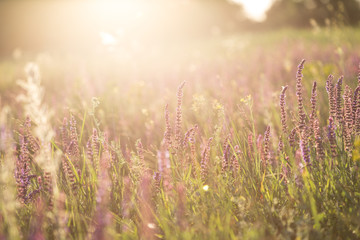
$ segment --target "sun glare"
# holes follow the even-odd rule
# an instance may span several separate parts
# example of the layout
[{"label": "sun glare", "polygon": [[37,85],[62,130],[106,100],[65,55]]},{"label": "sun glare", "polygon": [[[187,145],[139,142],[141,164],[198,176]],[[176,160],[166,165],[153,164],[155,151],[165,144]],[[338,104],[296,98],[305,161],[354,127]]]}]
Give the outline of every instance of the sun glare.
[{"label": "sun glare", "polygon": [[244,7],[245,11],[249,18],[250,18],[257,21],[262,21],[266,19],[265,13],[270,7],[273,1],[274,0],[234,0],[234,2],[242,4]]}]

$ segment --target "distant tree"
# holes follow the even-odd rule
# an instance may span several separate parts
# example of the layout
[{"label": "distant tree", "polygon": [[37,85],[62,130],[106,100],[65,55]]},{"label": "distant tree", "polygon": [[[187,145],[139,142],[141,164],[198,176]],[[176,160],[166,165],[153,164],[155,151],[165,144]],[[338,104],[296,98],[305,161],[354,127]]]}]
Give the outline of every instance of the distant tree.
[{"label": "distant tree", "polygon": [[272,6],[267,12],[267,19],[266,21],[267,25],[275,27],[278,26],[286,26],[303,27],[310,26],[310,21],[315,20],[320,25],[324,25],[328,22],[347,25],[355,25],[359,24],[360,18],[360,4],[358,0],[276,0]]},{"label": "distant tree", "polygon": [[200,11],[198,11],[199,15],[203,17],[204,23],[210,26],[219,28],[220,30],[225,32],[230,31],[236,30],[246,19],[244,12],[243,6],[234,2],[230,0],[192,0],[200,5]]},{"label": "distant tree", "polygon": [[[242,5],[241,5],[229,0],[173,0],[171,1],[164,1],[167,3],[159,6],[160,11],[158,11],[152,19],[153,23],[147,22],[147,24],[153,27],[149,27],[150,31],[146,33],[151,36],[144,36],[147,40],[152,39],[158,40],[164,39],[168,42],[207,37],[217,35],[232,33],[239,29],[244,25],[246,20]],[[158,0],[161,4],[163,0]],[[153,29],[159,29],[156,31]]]}]

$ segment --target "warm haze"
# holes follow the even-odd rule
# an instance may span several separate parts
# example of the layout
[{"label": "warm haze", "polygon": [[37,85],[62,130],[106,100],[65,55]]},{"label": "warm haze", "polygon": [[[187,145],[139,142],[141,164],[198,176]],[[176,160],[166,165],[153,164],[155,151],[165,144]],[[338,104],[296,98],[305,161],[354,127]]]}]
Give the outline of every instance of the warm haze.
[{"label": "warm haze", "polygon": [[244,6],[225,0],[147,0],[121,1],[79,0],[1,0],[0,5],[0,239],[148,240],[239,239],[249,240],[340,239],[360,239],[360,6],[357,0],[312,0],[240,1]]}]

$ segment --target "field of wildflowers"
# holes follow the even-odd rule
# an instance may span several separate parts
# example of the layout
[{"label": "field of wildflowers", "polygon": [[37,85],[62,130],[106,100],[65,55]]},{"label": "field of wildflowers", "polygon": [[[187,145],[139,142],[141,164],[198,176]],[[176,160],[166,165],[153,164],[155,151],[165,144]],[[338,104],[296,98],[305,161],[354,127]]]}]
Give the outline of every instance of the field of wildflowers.
[{"label": "field of wildflowers", "polygon": [[360,239],[360,30],[351,28],[335,29],[293,30],[252,34],[194,43],[179,50],[175,48],[134,51],[119,49],[101,49],[85,58],[75,55],[38,54],[15,52],[13,57],[0,60],[0,239]]}]

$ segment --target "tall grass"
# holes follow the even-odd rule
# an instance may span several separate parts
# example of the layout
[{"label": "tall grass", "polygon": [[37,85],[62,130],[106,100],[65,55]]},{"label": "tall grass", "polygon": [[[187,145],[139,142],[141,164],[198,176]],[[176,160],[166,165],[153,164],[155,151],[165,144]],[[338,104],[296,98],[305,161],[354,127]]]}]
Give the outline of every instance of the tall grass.
[{"label": "tall grass", "polygon": [[[18,98],[24,111],[16,121],[1,116],[1,138],[7,140],[1,143],[0,184],[0,238],[7,239],[360,239],[360,182],[359,178],[360,156],[360,68],[357,83],[341,75],[335,85],[333,76],[315,81],[308,87],[307,64],[302,59],[294,75],[267,107],[256,102],[252,96],[244,97],[237,103],[230,103],[228,107],[218,101],[208,102],[199,97],[191,108],[188,91],[195,87],[195,82],[182,83],[171,92],[177,99],[177,105],[170,101],[166,103],[164,112],[159,112],[153,119],[156,129],[148,134],[130,136],[130,140],[124,143],[109,122],[101,121],[107,113],[99,110],[97,102],[86,114],[75,109],[52,113],[43,97],[43,91],[39,70],[35,65],[30,65],[27,72],[27,81],[19,82],[24,91]],[[129,128],[138,128],[138,114],[126,123]],[[196,105],[196,117],[187,111]],[[152,126],[149,119],[144,119],[144,125]],[[312,66],[312,71],[322,71]],[[324,73],[316,76],[329,75]]]}]

